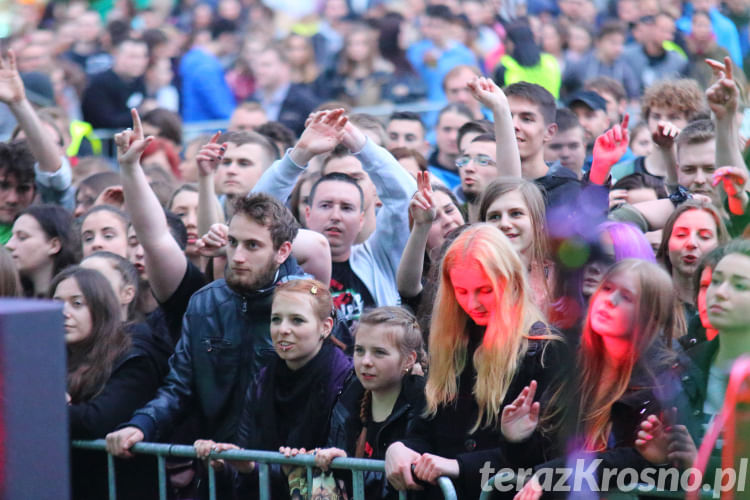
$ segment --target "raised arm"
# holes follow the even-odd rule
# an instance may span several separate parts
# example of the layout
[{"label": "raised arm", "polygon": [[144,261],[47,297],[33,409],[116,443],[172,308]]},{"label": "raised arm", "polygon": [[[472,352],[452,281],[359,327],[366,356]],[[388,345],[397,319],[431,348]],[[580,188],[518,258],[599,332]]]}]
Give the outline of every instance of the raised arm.
[{"label": "raised arm", "polygon": [[432,195],[432,189],[430,185],[429,173],[420,171],[417,175],[418,190],[410,202],[409,209],[413,220],[413,224],[397,270],[397,287],[401,296],[409,298],[417,296],[422,290],[422,272],[424,265],[425,252],[430,229],[436,216],[436,210]]},{"label": "raised arm", "polygon": [[164,302],[176,291],[187,269],[187,258],[169,231],[165,214],[140,165],[140,157],[152,137],[145,138],[138,113],[134,108],[131,112],[133,120],[133,129],[124,131],[115,136],[122,179],[123,191],[130,213],[135,232],[144,249],[146,266],[153,294],[159,302]]},{"label": "raised arm", "polygon": [[508,176],[520,178],[522,174],[521,160],[515,135],[513,121],[507,99],[503,91],[490,79],[482,77],[477,77],[467,84],[474,97],[484,106],[493,112],[497,151],[497,166],[498,176]]},{"label": "raised arm", "polygon": [[629,142],[629,135],[628,131],[629,115],[626,114],[621,123],[615,125],[597,138],[594,145],[592,165],[590,170],[589,179],[591,183],[599,185],[604,185],[609,177],[612,166],[617,163],[627,149]]},{"label": "raised arm", "polygon": [[203,145],[196,156],[196,160],[198,167],[199,202],[198,209],[198,230],[199,234],[203,234],[207,233],[213,224],[224,222],[224,218],[221,212],[221,206],[215,194],[214,174],[216,169],[220,163],[226,150],[227,144],[217,144],[218,137],[222,134],[218,130],[207,144]]},{"label": "raised arm", "polygon": [[657,131],[652,135],[652,139],[656,147],[656,154],[650,158],[655,164],[661,164],[661,167],[655,165],[654,170],[666,172],[666,176],[665,183],[670,192],[676,189],[678,185],[677,164],[674,145],[676,137],[679,135],[680,131],[676,126],[669,122],[665,121],[660,121],[657,126]]},{"label": "raised arm", "polygon": [[62,162],[59,150],[43,125],[25,94],[24,85],[16,66],[16,59],[13,51],[9,50],[7,59],[0,57],[0,102],[7,104],[25,134],[31,150],[38,163],[40,171],[52,173],[60,169]]},{"label": "raised arm", "polygon": [[732,65],[729,57],[725,57],[723,64],[715,60],[707,59],[706,63],[712,68],[717,81],[706,90],[706,98],[709,106],[714,115],[716,126],[716,166],[730,166],[746,168],[741,152],[738,147],[737,138],[739,133],[736,119],[739,97],[739,91],[732,77]]}]

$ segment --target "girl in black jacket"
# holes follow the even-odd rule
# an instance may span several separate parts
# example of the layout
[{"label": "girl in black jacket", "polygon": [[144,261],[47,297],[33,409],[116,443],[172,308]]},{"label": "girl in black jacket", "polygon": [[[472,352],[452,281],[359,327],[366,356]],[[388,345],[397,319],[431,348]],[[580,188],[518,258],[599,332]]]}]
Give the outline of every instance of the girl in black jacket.
[{"label": "girl in black jacket", "polygon": [[[381,307],[367,312],[360,317],[354,345],[354,366],[357,377],[345,390],[332,412],[327,448],[316,451],[316,463],[325,471],[333,458],[349,456],[382,460],[389,445],[405,436],[408,430],[424,409],[424,379],[419,368],[425,357],[421,332],[415,317],[402,307]],[[366,476],[366,498],[388,498],[397,496],[395,491],[390,490],[382,474],[371,473]]]}]

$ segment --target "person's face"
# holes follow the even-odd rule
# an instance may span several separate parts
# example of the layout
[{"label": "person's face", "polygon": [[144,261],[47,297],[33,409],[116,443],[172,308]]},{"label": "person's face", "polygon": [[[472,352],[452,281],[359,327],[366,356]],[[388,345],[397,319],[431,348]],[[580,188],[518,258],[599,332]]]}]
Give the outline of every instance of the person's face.
[{"label": "person's face", "polygon": [[706,293],[706,303],[708,310],[708,318],[711,325],[722,333],[735,330],[745,333],[749,325],[748,314],[750,307],[750,257],[736,253],[725,256],[717,265],[713,273],[710,285]]},{"label": "person's face", "polygon": [[695,15],[694,13],[692,20],[692,27],[691,36],[698,41],[708,41],[712,39],[714,34],[711,22],[708,16],[701,14]]},{"label": "person's face", "polygon": [[145,252],[136,235],[134,228],[130,226],[127,231],[127,258],[134,266],[138,272],[139,278],[143,281],[148,281],[148,276],[145,265]]},{"label": "person's face", "polygon": [[597,49],[602,60],[608,63],[611,63],[615,61],[622,55],[625,39],[624,35],[617,33],[612,33],[600,39],[597,43]]},{"label": "person's face", "polygon": [[348,57],[352,62],[357,63],[363,62],[371,57],[371,41],[370,34],[365,32],[357,32],[351,34],[349,38],[348,43],[346,46],[346,53]]},{"label": "person's face", "polygon": [[454,155],[458,155],[457,137],[459,128],[470,120],[469,118],[461,114],[452,112],[445,112],[440,117],[436,130],[436,140],[437,148],[445,154]]},{"label": "person's face", "polygon": [[334,181],[328,181],[318,184],[314,198],[306,209],[306,216],[308,228],[324,235],[330,244],[332,257],[348,258],[352,246],[362,228],[364,221],[364,213],[361,206],[360,194],[356,187],[346,182]]},{"label": "person's face", "polygon": [[228,232],[227,256],[228,266],[225,279],[228,285],[238,291],[254,291],[268,284],[273,278],[276,272],[288,255],[290,246],[288,242],[283,245],[278,249],[274,249],[273,243],[269,229],[241,214],[235,214],[230,221]]},{"label": "person's face", "polygon": [[546,23],[541,27],[542,45],[543,52],[554,54],[558,54],[562,48],[562,40],[558,31],[552,24]]},{"label": "person's face", "polygon": [[524,255],[531,249],[534,237],[532,220],[530,211],[520,191],[514,190],[500,196],[492,203],[488,209],[485,222],[492,224],[501,230],[510,241],[512,246],[520,255]]},{"label": "person's face", "polygon": [[196,182],[198,179],[198,167],[195,158],[202,144],[195,143],[186,147],[184,154],[184,160],[181,161],[179,165],[179,170],[181,174],[182,178],[185,182]]},{"label": "person's face", "polygon": [[18,214],[32,203],[35,195],[35,187],[33,181],[23,183],[19,183],[16,176],[6,173],[0,170],[0,223],[5,224],[11,224]]},{"label": "person's face", "polygon": [[77,35],[79,40],[90,43],[97,40],[101,31],[101,19],[97,12],[87,12],[79,16],[75,26]]},{"label": "person's face", "polygon": [[687,125],[688,121],[686,116],[682,111],[667,107],[655,106],[649,109],[649,115],[647,120],[649,132],[652,135],[657,132],[659,121],[669,121],[679,129],[682,130]]},{"label": "person's face", "polygon": [[263,109],[249,110],[237,107],[230,117],[230,122],[228,128],[229,131],[242,131],[246,130],[251,131],[269,121]]},{"label": "person's face", "polygon": [[584,130],[580,127],[575,127],[565,131],[558,131],[549,141],[545,146],[545,161],[552,162],[559,160],[562,165],[572,171],[577,173],[581,172],[585,160],[586,150],[586,146],[584,142]]},{"label": "person's face", "polygon": [[286,55],[292,67],[301,67],[311,62],[312,60],[312,54],[307,41],[303,37],[297,36],[293,36],[286,42]]},{"label": "person's face", "polygon": [[463,224],[464,220],[459,209],[455,205],[447,194],[436,190],[433,194],[433,198],[436,208],[436,217],[431,226],[428,236],[426,247],[428,252],[441,248],[446,236],[449,232]]},{"label": "person's face", "polygon": [[96,200],[97,194],[93,189],[85,185],[81,185],[76,192],[76,203],[73,215],[76,219],[86,213],[89,209],[93,207]]},{"label": "person's face", "polygon": [[604,260],[595,260],[585,264],[583,271],[581,291],[584,297],[590,297],[595,292],[603,277],[611,266],[614,261]]},{"label": "person's face", "polygon": [[627,103],[625,99],[619,100],[617,98],[614,94],[601,88],[592,88],[592,90],[598,93],[606,102],[606,111],[609,122],[611,124],[617,123],[621,121],[621,117],[626,109]]},{"label": "person's face", "polygon": [[90,310],[85,298],[78,284],[74,278],[70,277],[60,282],[55,289],[53,299],[63,302],[63,311],[65,334],[65,341],[66,345],[73,345],[88,339],[92,332],[92,320]]},{"label": "person's face", "polygon": [[346,174],[356,180],[363,192],[364,196],[364,203],[363,210],[366,211],[372,208],[377,198],[377,191],[375,186],[368,174],[364,170],[360,161],[352,155],[342,157],[333,159],[326,164],[325,170],[325,174],[336,173]]},{"label": "person's face", "polygon": [[713,272],[712,268],[708,267],[705,267],[702,272],[700,277],[698,293],[697,294],[696,304],[698,311],[701,324],[704,328],[709,329],[713,328],[709,321],[706,297],[708,288],[711,284]]},{"label": "person's face", "polygon": [[258,87],[262,89],[273,89],[281,85],[282,81],[281,74],[286,69],[284,64],[275,52],[271,51],[264,51],[254,58],[252,62],[253,73]]},{"label": "person's face", "polygon": [[588,32],[579,26],[571,25],[569,29],[568,38],[568,48],[575,53],[582,54],[589,50],[591,46],[591,38]]},{"label": "person's face", "polygon": [[493,142],[471,142],[456,160],[457,164],[462,164],[459,168],[459,173],[462,189],[465,194],[476,199],[480,196],[487,184],[498,176],[496,161],[496,144]]},{"label": "person's face", "polygon": [[648,128],[642,127],[632,138],[630,146],[633,153],[637,156],[648,156],[653,151],[654,145]]},{"label": "person's face", "polygon": [[716,169],[715,159],[716,145],[716,140],[709,140],[709,141],[697,144],[684,144],[680,146],[677,153],[678,167],[677,175],[679,184],[688,188],[691,193],[702,194],[713,197],[717,193],[712,185],[712,176]]},{"label": "person's face", "polygon": [[591,327],[594,333],[603,337],[626,337],[630,335],[634,324],[635,303],[639,295],[639,291],[636,281],[629,273],[621,272],[609,277],[594,294],[591,300],[590,313]]},{"label": "person's face", "polygon": [[310,192],[313,184],[313,179],[306,179],[300,187],[300,191],[299,202],[297,208],[300,220],[299,221],[303,227],[307,227],[306,216],[306,208],[309,204],[310,200],[309,199]]},{"label": "person's face", "polygon": [[608,116],[605,110],[599,109],[595,110],[583,104],[577,104],[571,108],[578,118],[579,121],[584,130],[584,134],[587,146],[592,146],[597,137],[602,134],[608,129],[610,125]]},{"label": "person's face", "polygon": [[640,14],[638,8],[637,2],[633,0],[621,0],[617,2],[617,16],[620,21],[630,23],[635,22],[639,18]]},{"label": "person's face", "polygon": [[199,196],[197,192],[182,190],[173,198],[171,211],[180,217],[187,230],[187,245],[184,253],[189,255],[196,254],[197,250],[195,244],[200,235],[198,233],[198,221],[197,217],[198,209],[198,200]]},{"label": "person's face", "polygon": [[449,271],[451,283],[453,287],[456,299],[460,306],[477,325],[487,326],[497,307],[497,300],[495,296],[495,290],[486,272],[477,265],[459,265]]},{"label": "person's face", "polygon": [[463,103],[473,111],[475,115],[479,114],[480,107],[479,103],[472,95],[467,85],[472,80],[475,78],[475,74],[466,68],[454,75],[450,78],[445,80],[445,92],[448,102],[455,103]]},{"label": "person's face", "polygon": [[25,213],[17,219],[13,225],[11,238],[4,247],[10,252],[19,272],[23,275],[30,274],[52,264],[52,259],[60,250],[60,241],[56,238],[49,238],[35,218]]},{"label": "person's face", "polygon": [[115,59],[113,66],[114,71],[126,78],[137,78],[141,76],[145,73],[148,63],[148,51],[146,43],[134,42],[124,42],[116,52]]},{"label": "person's face", "polygon": [[425,140],[424,129],[420,122],[413,120],[393,120],[388,123],[386,130],[387,134],[387,149],[394,149],[398,147],[403,147],[416,150],[424,155],[426,154],[428,146]]},{"label": "person's face", "polygon": [[671,235],[668,241],[668,255],[674,271],[686,276],[692,276],[696,269],[701,257],[718,246],[717,227],[711,215],[707,211],[695,209],[684,212],[676,220]]},{"label": "person's face", "polygon": [[217,171],[217,182],[220,193],[235,196],[245,196],[250,192],[262,175],[266,168],[271,163],[263,147],[257,144],[247,143],[239,146],[233,143],[228,143],[226,151]]},{"label": "person's face", "polygon": [[83,256],[86,257],[94,252],[101,250],[109,251],[126,258],[128,254],[127,229],[124,222],[116,215],[107,211],[102,210],[93,213],[84,219],[81,228],[81,236]]},{"label": "person's face", "polygon": [[174,74],[172,70],[171,64],[168,58],[161,58],[155,62],[151,68],[149,68],[146,75],[149,82],[160,88],[169,85],[172,81]]},{"label": "person's face", "polygon": [[21,73],[37,71],[46,71],[50,69],[52,65],[49,48],[44,45],[31,43],[18,52],[17,61],[18,69]]},{"label": "person's face", "polygon": [[413,364],[413,359],[403,356],[395,342],[396,333],[391,328],[378,325],[360,324],[356,333],[353,356],[354,369],[357,377],[365,389],[378,393],[389,393],[400,389],[403,375]]},{"label": "person's face", "polygon": [[533,156],[543,149],[545,144],[554,134],[552,127],[545,124],[544,119],[537,105],[525,99],[514,96],[509,96],[508,101],[512,116],[520,156],[522,160]]},{"label": "person's face", "polygon": [[274,298],[272,306],[270,326],[271,338],[276,352],[285,362],[290,369],[295,370],[301,368],[311,360],[319,351],[325,338],[330,334],[332,321],[321,322],[313,308],[313,298],[301,293],[293,292],[277,293]]}]

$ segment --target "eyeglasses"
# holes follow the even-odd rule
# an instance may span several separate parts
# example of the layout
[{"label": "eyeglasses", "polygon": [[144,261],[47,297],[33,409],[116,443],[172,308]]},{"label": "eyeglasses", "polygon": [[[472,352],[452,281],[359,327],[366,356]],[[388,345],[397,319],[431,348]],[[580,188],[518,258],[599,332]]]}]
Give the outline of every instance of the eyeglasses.
[{"label": "eyeglasses", "polygon": [[462,155],[456,159],[455,164],[457,168],[462,168],[466,166],[473,160],[478,166],[482,167],[495,166],[496,162],[489,157],[490,156],[480,154],[472,158],[470,155]]}]

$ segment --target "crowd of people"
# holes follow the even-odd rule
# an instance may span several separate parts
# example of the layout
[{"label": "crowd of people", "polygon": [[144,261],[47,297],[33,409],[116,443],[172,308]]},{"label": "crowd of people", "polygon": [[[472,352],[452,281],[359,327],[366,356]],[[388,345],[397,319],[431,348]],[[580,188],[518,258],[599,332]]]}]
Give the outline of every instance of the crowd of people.
[{"label": "crowd of people", "polygon": [[[227,450],[250,449],[314,455],[317,468],[311,485],[303,467],[272,466],[270,472],[272,498],[300,498],[313,491],[325,498],[349,498],[352,476],[329,469],[338,457],[385,459],[385,473],[366,473],[366,498],[438,497],[437,479],[450,477],[462,499],[478,498],[492,470],[532,471],[498,496],[530,500],[554,493],[542,470],[565,467],[575,455],[599,459],[593,471],[602,489],[611,470],[689,470],[705,435],[724,406],[730,368],[750,347],[750,190],[744,121],[750,48],[749,1],[565,0],[490,1],[286,0],[18,2],[0,46],[0,296],[59,300],[67,354],[67,405],[72,439],[106,438],[107,450],[117,457],[118,498],[156,498],[156,460],[132,452],[139,441],[192,444],[201,460],[167,460],[170,499],[194,499],[207,495],[206,468],[215,469],[220,498],[253,498],[259,493],[257,463],[220,457]],[[75,448],[71,454],[73,499],[102,499],[108,486],[104,455]],[[360,111],[394,107],[387,118]],[[719,441],[712,454],[716,466],[726,442]]]}]

